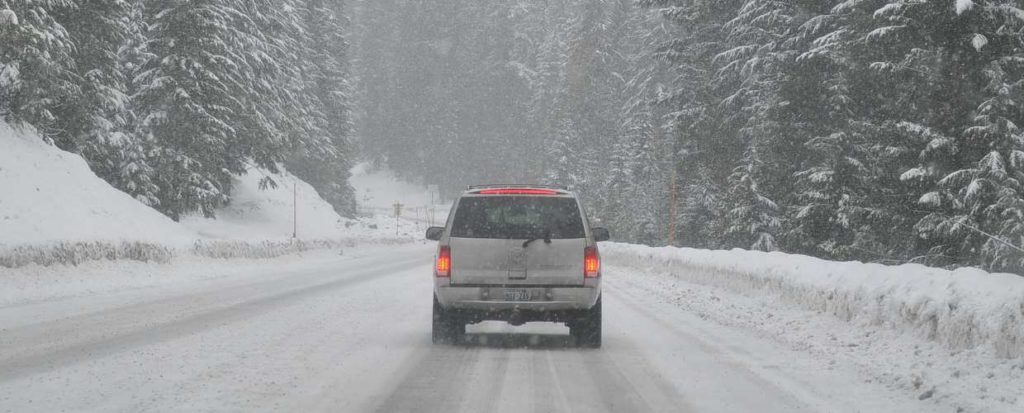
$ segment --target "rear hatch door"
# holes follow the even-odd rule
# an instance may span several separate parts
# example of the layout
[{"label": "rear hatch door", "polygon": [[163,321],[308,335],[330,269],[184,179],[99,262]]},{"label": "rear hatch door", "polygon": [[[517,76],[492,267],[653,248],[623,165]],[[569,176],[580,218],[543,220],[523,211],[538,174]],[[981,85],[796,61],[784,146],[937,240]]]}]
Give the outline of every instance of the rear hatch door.
[{"label": "rear hatch door", "polygon": [[583,254],[586,244],[584,237],[576,239],[552,239],[550,243],[539,241],[532,242],[524,249],[526,260],[526,278],[531,284],[556,285],[582,285],[584,281],[583,276]]},{"label": "rear hatch door", "polygon": [[452,259],[451,284],[459,285],[583,285],[583,253],[586,243],[581,213],[575,198],[568,196],[503,196],[466,196],[459,201],[449,237]]}]

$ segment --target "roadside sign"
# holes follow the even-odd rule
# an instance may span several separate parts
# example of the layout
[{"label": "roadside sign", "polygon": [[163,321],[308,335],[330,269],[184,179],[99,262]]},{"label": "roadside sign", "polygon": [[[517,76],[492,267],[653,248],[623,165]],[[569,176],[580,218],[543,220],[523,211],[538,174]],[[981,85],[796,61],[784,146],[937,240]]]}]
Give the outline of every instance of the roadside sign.
[{"label": "roadside sign", "polygon": [[394,210],[395,219],[396,227],[395,226],[396,233],[396,237],[399,232],[400,221],[399,219],[401,215],[402,209],[404,205],[397,201],[393,204]]}]

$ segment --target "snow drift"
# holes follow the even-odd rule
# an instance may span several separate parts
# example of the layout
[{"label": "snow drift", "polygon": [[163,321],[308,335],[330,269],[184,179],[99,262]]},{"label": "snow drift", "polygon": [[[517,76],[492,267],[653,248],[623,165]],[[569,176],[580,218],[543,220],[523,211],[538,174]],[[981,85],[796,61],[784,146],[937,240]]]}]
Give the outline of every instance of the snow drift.
[{"label": "snow drift", "polygon": [[909,332],[941,343],[954,350],[988,346],[1000,357],[1024,357],[1024,277],[1011,274],[989,273],[976,269],[945,270],[914,264],[891,266],[853,262],[833,262],[806,256],[738,250],[713,251],[668,247],[657,248],[625,244],[602,244],[602,253],[608,263],[670,274],[688,282],[718,287],[745,294],[769,294],[809,310],[828,313],[848,322],[877,325]]}]

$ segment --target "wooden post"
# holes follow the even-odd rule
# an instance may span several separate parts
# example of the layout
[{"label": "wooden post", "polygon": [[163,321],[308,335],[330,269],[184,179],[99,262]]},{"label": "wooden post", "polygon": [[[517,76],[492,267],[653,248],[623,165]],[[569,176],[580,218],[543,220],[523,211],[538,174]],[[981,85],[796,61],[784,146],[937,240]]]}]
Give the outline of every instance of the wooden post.
[{"label": "wooden post", "polygon": [[400,223],[399,219],[404,205],[397,201],[393,204],[396,223],[396,231],[395,235],[397,236],[399,233],[399,227]]},{"label": "wooden post", "polygon": [[297,239],[297,179],[293,184],[293,239]]},{"label": "wooden post", "polygon": [[677,172],[674,166],[673,169],[670,186],[670,200],[669,221],[667,241],[667,245],[671,246],[675,245],[677,226],[677,202],[678,195],[677,186]]}]

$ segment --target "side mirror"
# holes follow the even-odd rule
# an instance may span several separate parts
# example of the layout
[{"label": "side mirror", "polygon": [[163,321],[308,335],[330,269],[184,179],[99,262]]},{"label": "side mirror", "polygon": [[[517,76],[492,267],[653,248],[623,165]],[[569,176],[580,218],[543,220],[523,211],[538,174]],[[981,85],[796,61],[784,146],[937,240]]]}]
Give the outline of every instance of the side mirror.
[{"label": "side mirror", "polygon": [[426,239],[434,241],[440,240],[444,232],[445,227],[429,227],[426,231]]},{"label": "side mirror", "polygon": [[593,237],[595,242],[606,241],[610,240],[610,234],[608,229],[601,227],[597,227],[591,229]]}]

